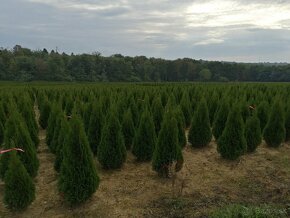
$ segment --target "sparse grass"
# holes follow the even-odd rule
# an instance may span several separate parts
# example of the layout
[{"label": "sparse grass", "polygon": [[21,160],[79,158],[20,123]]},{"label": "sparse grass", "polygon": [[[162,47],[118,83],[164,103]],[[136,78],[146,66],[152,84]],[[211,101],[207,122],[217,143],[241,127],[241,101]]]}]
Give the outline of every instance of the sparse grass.
[{"label": "sparse grass", "polygon": [[259,207],[248,206],[240,205],[229,205],[229,206],[217,210],[213,212],[210,216],[212,218],[284,218],[288,217],[289,214],[287,214],[287,209],[283,208],[279,208],[267,205],[263,205]]}]

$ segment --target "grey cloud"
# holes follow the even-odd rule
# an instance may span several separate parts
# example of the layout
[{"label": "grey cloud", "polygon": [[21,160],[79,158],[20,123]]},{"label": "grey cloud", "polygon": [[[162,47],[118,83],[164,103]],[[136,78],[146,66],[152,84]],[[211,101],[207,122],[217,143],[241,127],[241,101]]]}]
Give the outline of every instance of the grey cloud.
[{"label": "grey cloud", "polygon": [[[290,18],[279,21],[279,27],[271,28],[267,25],[247,22],[240,23],[238,19],[234,24],[230,22],[217,26],[205,25],[219,19],[226,19],[218,13],[205,13],[200,15],[194,14],[195,18],[192,22],[189,18],[193,15],[187,11],[188,7],[195,3],[201,4],[214,1],[188,0],[162,0],[158,1],[152,0],[144,1],[122,0],[110,0],[106,1],[96,0],[8,0],[0,7],[0,47],[11,47],[16,44],[20,44],[35,49],[43,48],[54,49],[57,45],[61,51],[78,53],[99,51],[105,55],[120,53],[133,56],[140,55],[154,56],[172,59],[186,57],[199,59],[249,61],[284,61],[290,58],[289,38],[290,32]],[[290,5],[287,1],[277,1],[273,3],[267,0],[258,0],[248,1],[236,0],[241,6],[256,4],[280,5],[286,13]],[[239,9],[235,9],[239,13]]]}]

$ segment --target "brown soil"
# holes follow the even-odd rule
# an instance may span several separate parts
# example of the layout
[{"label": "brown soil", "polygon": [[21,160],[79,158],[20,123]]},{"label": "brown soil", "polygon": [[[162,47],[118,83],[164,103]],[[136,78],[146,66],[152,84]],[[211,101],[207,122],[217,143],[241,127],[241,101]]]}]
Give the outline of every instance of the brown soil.
[{"label": "brown soil", "polygon": [[[40,161],[39,173],[36,179],[36,199],[28,209],[19,213],[10,213],[0,201],[0,217],[43,217],[121,217],[204,217],[210,210],[232,203],[247,203],[252,205],[273,204],[288,208],[290,204],[290,145],[286,144],[277,149],[269,148],[262,144],[255,153],[245,155],[238,161],[228,161],[221,159],[216,150],[216,146],[213,141],[208,147],[201,149],[193,149],[187,146],[183,152],[185,162],[182,170],[176,175],[176,179],[160,179],[152,169],[150,163],[137,163],[132,155],[128,154],[127,161],[121,170],[111,171],[105,171],[97,164],[101,180],[100,186],[92,198],[82,205],[72,209],[66,205],[57,191],[57,175],[53,168],[54,156],[49,151],[45,143],[45,131],[41,130],[39,134],[41,141],[38,150],[38,157]],[[4,184],[0,182],[0,195],[3,195]]]}]

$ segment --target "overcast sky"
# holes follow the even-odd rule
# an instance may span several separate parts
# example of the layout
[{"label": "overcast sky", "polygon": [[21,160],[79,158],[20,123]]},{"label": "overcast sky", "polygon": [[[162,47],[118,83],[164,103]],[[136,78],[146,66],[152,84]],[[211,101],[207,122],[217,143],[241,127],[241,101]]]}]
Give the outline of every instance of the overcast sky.
[{"label": "overcast sky", "polygon": [[1,0],[0,11],[0,47],[11,48],[16,44],[33,49],[47,48],[49,50],[57,48],[60,52],[89,53],[97,51],[106,56],[118,53],[131,56],[142,55],[171,59],[187,57],[197,59],[234,61],[245,62],[290,62],[290,1],[284,0],[277,1],[263,0],[171,0],[95,0]]}]

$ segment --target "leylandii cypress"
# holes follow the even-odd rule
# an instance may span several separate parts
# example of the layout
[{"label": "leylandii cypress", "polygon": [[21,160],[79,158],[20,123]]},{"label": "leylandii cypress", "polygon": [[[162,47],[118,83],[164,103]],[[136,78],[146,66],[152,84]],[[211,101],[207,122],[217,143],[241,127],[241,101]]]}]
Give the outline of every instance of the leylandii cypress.
[{"label": "leylandii cypress", "polygon": [[285,125],[284,112],[281,104],[279,100],[276,100],[272,107],[269,119],[263,133],[264,137],[264,139],[269,146],[272,147],[277,147],[281,145],[281,144],[285,139],[286,134]]},{"label": "leylandii cypress", "polygon": [[127,147],[127,150],[131,149],[132,143],[133,145],[133,141],[135,134],[135,130],[134,123],[132,118],[132,114],[130,108],[124,113],[122,124],[122,130],[124,138],[126,149]]},{"label": "leylandii cypress", "polygon": [[161,129],[158,136],[157,144],[154,151],[152,163],[153,170],[157,172],[159,176],[164,177],[168,177],[170,173],[171,165],[176,162],[174,171],[178,171],[181,170],[183,163],[183,158],[182,154],[181,149],[178,142],[178,135],[177,122],[173,115],[173,112],[169,111],[165,113],[163,122],[162,123]]},{"label": "leylandii cypress", "polygon": [[101,105],[97,104],[94,104],[92,107],[91,114],[88,127],[88,139],[92,150],[95,155],[97,154],[97,150],[100,142],[101,137],[101,133],[103,121],[103,117],[102,112]]},{"label": "leylandii cypress", "polygon": [[95,192],[98,187],[99,183],[99,178],[96,170],[96,166],[93,157],[85,132],[84,127],[79,117],[74,113],[70,122],[70,126],[67,138],[64,145],[63,150],[63,160],[61,164],[61,168],[59,178],[59,191],[63,194],[66,201],[71,205],[75,205],[83,202],[87,200]]},{"label": "leylandii cypress", "polygon": [[174,110],[174,115],[177,122],[178,134],[178,141],[181,148],[184,148],[187,143],[186,139],[185,130],[185,125],[186,127],[184,116],[181,110],[180,106],[177,106]]},{"label": "leylandii cypress", "polygon": [[221,136],[225,127],[225,123],[226,124],[229,111],[229,105],[226,99],[223,99],[217,111],[214,119],[212,132],[216,140]]},{"label": "leylandii cypress", "polygon": [[51,107],[50,102],[49,104],[48,100],[44,100],[43,104],[40,108],[40,114],[39,123],[42,128],[45,129],[47,128],[49,115],[50,115]]},{"label": "leylandii cypress", "polygon": [[31,177],[30,177],[23,164],[19,159],[15,151],[9,153],[10,157],[9,159],[9,163],[7,171],[5,174],[4,183],[5,181],[4,196],[4,202],[10,209],[15,210],[22,210],[28,207],[32,202],[35,198],[35,187]]},{"label": "leylandii cypress", "polygon": [[263,101],[258,105],[257,110],[257,115],[260,121],[260,126],[262,133],[268,121],[269,117],[269,104],[265,101]]},{"label": "leylandii cypress", "polygon": [[288,108],[286,111],[285,128],[286,130],[286,141],[289,141],[290,139],[290,105],[288,102]]},{"label": "leylandii cypress", "polygon": [[183,113],[185,119],[186,127],[190,127],[189,126],[191,123],[192,115],[191,108],[192,108],[190,100],[188,93],[188,90],[185,90],[183,93],[180,103],[181,109]]},{"label": "leylandii cypress", "polygon": [[155,129],[152,117],[148,109],[145,109],[142,114],[138,128],[136,131],[136,135],[134,139],[132,151],[132,153],[136,156],[137,160],[142,161],[147,161],[151,160],[155,146],[156,140],[156,136]]},{"label": "leylandii cypress", "polygon": [[156,132],[156,134],[158,134],[161,128],[161,125],[163,117],[163,106],[162,104],[160,95],[159,95],[155,97],[152,104],[152,112],[153,120]]},{"label": "leylandii cypress", "polygon": [[117,116],[116,115],[116,109],[112,108],[110,112],[107,117],[107,122],[102,129],[101,140],[99,145],[97,154],[98,160],[103,167],[103,168],[108,169],[116,169],[121,167],[125,161],[126,159],[126,149],[121,129],[121,126]]},{"label": "leylandii cypress", "polygon": [[[16,146],[23,149],[25,152],[18,153],[21,160],[30,176],[35,177],[37,173],[39,165],[39,162],[37,158],[36,149],[34,144],[30,136],[28,131],[23,124],[23,121],[21,116],[15,109],[11,108],[11,113],[5,125],[4,144],[4,148],[10,148],[10,140],[13,139]],[[6,154],[1,155],[0,164],[0,177],[3,178],[8,167],[9,159],[9,155]]]},{"label": "leylandii cypress", "polygon": [[245,135],[247,146],[247,151],[250,152],[254,152],[259,144],[261,144],[262,140],[261,130],[260,126],[260,122],[255,112],[253,115],[249,117],[246,121],[245,130]]},{"label": "leylandii cypress", "polygon": [[217,149],[223,158],[233,160],[237,159],[240,156],[245,153],[246,149],[247,149],[246,144],[246,140],[244,134],[244,128],[243,119],[240,110],[236,105],[230,112],[227,120],[225,128],[222,134],[218,140],[217,143]]},{"label": "leylandii cypress", "polygon": [[191,126],[188,137],[189,141],[193,147],[204,147],[204,146],[208,145],[211,140],[212,136],[208,111],[206,101],[202,99],[195,113],[194,114]]}]

